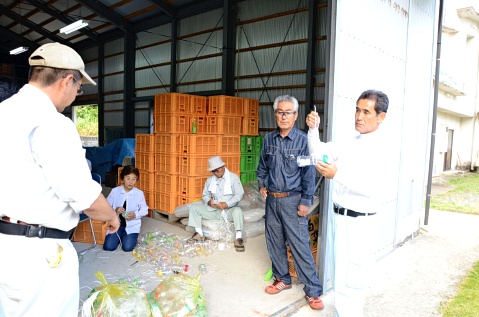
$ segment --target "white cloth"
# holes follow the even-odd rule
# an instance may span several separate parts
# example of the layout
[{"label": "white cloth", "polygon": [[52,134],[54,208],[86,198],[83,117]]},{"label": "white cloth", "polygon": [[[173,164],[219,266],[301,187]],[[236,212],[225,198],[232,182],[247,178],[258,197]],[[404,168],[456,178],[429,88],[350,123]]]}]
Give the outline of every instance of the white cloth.
[{"label": "white cloth", "polygon": [[[93,180],[85,160],[85,154],[79,135],[72,121],[57,111],[54,105],[46,94],[34,86],[27,84],[15,95],[0,104],[0,146],[3,150],[0,156],[0,165],[4,167],[2,173],[5,181],[0,182],[0,191],[3,198],[0,207],[0,216],[6,216],[29,223],[68,231],[77,225],[79,216],[78,212],[91,206],[101,193],[101,186]],[[0,234],[0,243],[4,254],[0,261],[0,304],[6,316],[74,316],[78,314],[79,291],[78,268],[78,257],[72,243],[66,239],[42,239]],[[59,252],[58,246],[62,247],[62,258],[58,265],[52,268],[48,260]]]},{"label": "white cloth", "polygon": [[[230,172],[226,167],[225,170],[224,174],[222,178],[224,179],[224,189],[223,194],[226,195],[230,195],[232,194],[231,185],[231,181]],[[213,195],[216,194],[218,183],[216,182],[211,182],[208,189]],[[212,176],[217,179],[219,178],[214,175]]]},{"label": "white cloth", "polygon": [[139,233],[141,228],[141,217],[148,215],[148,208],[143,191],[135,187],[128,192],[126,192],[123,185],[113,188],[107,198],[107,200],[114,209],[118,207],[123,207],[123,203],[127,200],[127,205],[126,212],[135,212],[136,218],[126,221],[126,229],[127,234],[135,233]]}]

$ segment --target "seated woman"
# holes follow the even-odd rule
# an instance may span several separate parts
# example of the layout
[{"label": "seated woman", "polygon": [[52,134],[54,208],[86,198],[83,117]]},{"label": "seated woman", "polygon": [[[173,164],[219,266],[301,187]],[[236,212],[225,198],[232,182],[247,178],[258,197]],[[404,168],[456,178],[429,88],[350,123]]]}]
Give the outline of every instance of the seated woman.
[{"label": "seated woman", "polygon": [[107,233],[104,243],[103,249],[107,251],[113,251],[117,249],[121,240],[122,249],[127,252],[132,251],[136,245],[141,226],[141,217],[147,215],[148,209],[143,191],[140,190],[134,186],[140,177],[139,169],[130,165],[124,167],[120,174],[120,178],[123,184],[112,189],[107,198],[107,200],[119,216],[121,225],[118,231],[112,234]]}]

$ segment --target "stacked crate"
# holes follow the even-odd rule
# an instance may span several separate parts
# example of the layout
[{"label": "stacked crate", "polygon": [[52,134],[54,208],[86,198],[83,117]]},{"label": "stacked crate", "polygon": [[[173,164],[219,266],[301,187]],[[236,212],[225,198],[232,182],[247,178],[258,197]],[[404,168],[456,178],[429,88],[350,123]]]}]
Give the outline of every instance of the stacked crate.
[{"label": "stacked crate", "polygon": [[183,152],[183,148],[184,136],[189,135],[191,131],[192,122],[194,118],[193,111],[197,116],[206,115],[206,97],[194,96],[177,93],[169,93],[155,95],[154,122],[155,144],[155,200],[152,208],[171,215],[178,204],[181,171],[180,168],[180,157]]},{"label": "stacked crate", "polygon": [[[241,163],[240,136],[244,133],[257,133],[258,127],[258,103],[242,98],[227,96],[218,96],[206,97],[176,93],[155,95],[154,122],[154,135],[138,135],[137,140],[137,145],[135,161],[142,173],[148,173],[148,184],[142,184],[138,187],[144,191],[148,190],[153,193],[148,204],[150,208],[167,214],[172,214],[177,206],[201,199],[203,190],[206,180],[212,174],[208,170],[208,160],[211,156],[220,155],[229,170],[240,176]],[[193,121],[196,126],[196,133],[192,133]],[[145,148],[146,136],[148,136],[149,146]]]},{"label": "stacked crate", "polygon": [[240,178],[243,185],[248,182],[256,179],[256,173],[260,158],[263,136],[241,136],[240,143],[240,149],[241,153],[240,162]]},{"label": "stacked crate", "polygon": [[259,100],[248,98],[243,98],[244,102],[243,113],[242,126],[242,130],[241,135],[252,136],[257,136],[259,129]]},{"label": "stacked crate", "polygon": [[[150,134],[136,134],[135,161],[135,166],[139,169],[140,175],[138,182],[136,183],[136,187],[140,189],[144,192],[147,205],[148,205],[151,210],[154,202],[154,196],[155,186],[154,181],[155,169],[154,160],[155,148],[154,135]],[[123,167],[118,169],[118,183],[121,184],[120,174]]]},{"label": "stacked crate", "polygon": [[208,97],[208,115],[207,119],[208,133],[216,134],[220,135],[218,145],[218,151],[213,155],[219,155],[225,163],[230,172],[240,175],[240,136],[242,132],[242,126],[244,114],[244,98],[221,95],[217,96],[212,96]]}]

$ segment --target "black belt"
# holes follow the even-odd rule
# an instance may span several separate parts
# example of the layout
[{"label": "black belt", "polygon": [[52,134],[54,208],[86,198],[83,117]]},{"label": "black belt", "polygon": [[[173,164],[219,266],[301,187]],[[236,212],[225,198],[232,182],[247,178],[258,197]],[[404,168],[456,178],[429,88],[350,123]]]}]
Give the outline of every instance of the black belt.
[{"label": "black belt", "polygon": [[346,215],[351,217],[366,216],[371,216],[376,214],[374,213],[361,213],[348,209],[336,206],[335,204],[333,208],[333,209],[335,213],[342,215]]},{"label": "black belt", "polygon": [[274,197],[278,199],[281,198],[290,197],[295,196],[300,194],[302,193],[297,191],[287,192],[277,192],[267,191],[267,193]]},{"label": "black belt", "polygon": [[9,222],[0,220],[0,233],[11,235],[16,235],[28,237],[46,238],[63,239],[71,239],[75,230],[75,228],[67,232],[53,228],[49,228],[41,226],[27,224],[27,225]]}]

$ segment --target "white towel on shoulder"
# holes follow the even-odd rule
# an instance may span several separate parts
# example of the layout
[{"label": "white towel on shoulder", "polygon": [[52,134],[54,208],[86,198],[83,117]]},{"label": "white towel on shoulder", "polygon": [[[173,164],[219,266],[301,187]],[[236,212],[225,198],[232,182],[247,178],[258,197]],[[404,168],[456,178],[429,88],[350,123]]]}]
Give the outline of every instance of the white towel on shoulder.
[{"label": "white towel on shoulder", "polygon": [[[223,176],[224,182],[225,180],[223,195],[230,195],[232,194],[231,185],[231,181],[229,169],[225,168],[225,172]],[[215,176],[213,181],[211,181],[211,182],[208,189],[212,194],[216,194],[217,187],[217,183],[216,180],[219,179]]]}]

